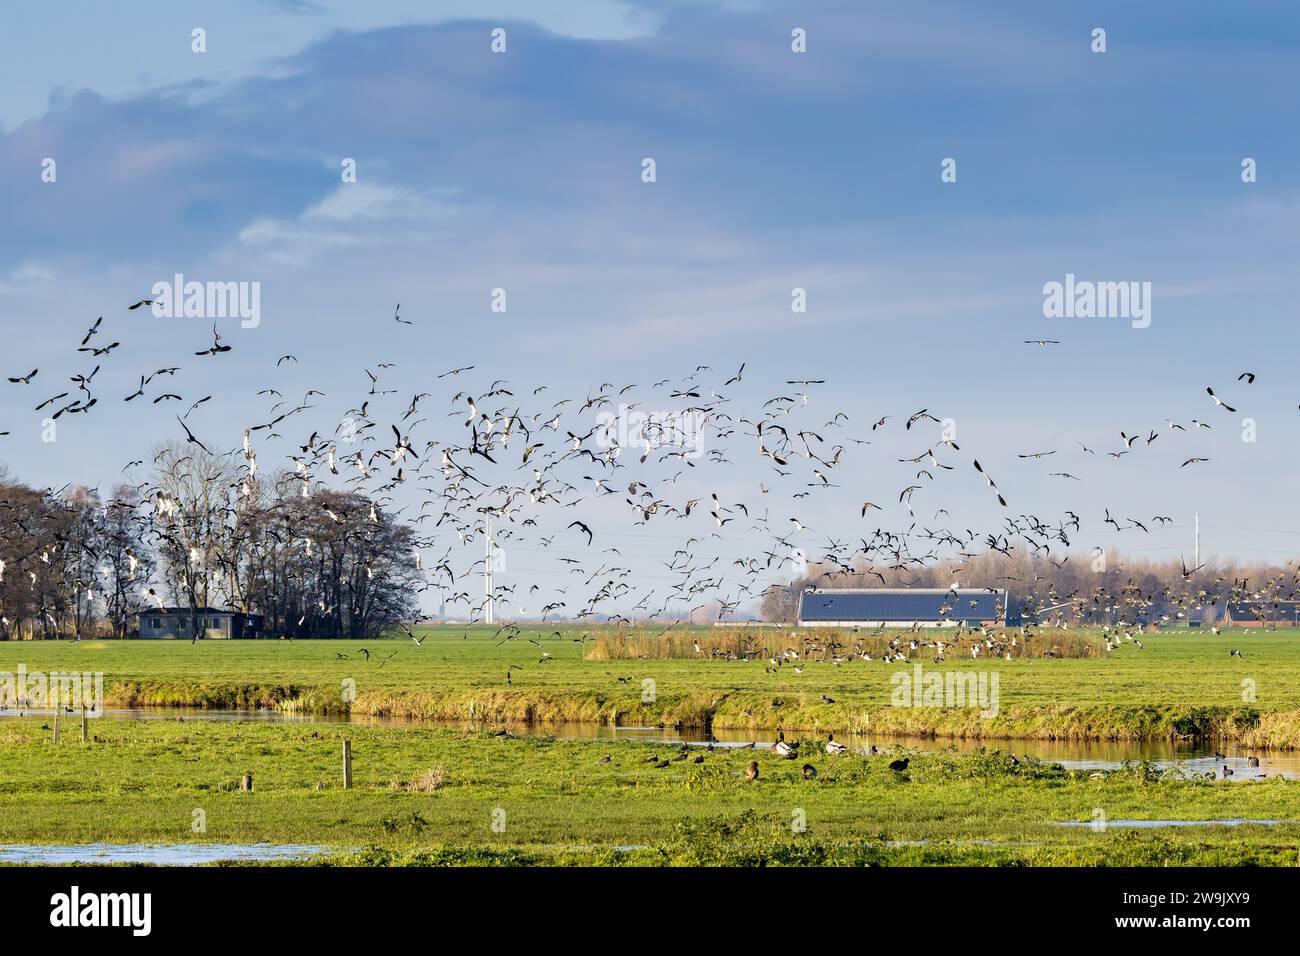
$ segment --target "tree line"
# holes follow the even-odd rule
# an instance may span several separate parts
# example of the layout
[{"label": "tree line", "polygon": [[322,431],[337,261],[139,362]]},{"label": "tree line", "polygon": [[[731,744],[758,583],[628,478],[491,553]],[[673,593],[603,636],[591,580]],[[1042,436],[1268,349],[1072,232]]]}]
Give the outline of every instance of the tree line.
[{"label": "tree line", "polygon": [[353,491],[310,490],[290,472],[259,480],[224,457],[169,443],[156,450],[153,479],[140,485],[119,484],[106,496],[91,488],[34,489],[0,468],[0,638],[60,638],[78,634],[122,638],[135,634],[140,613],[168,606],[189,610],[191,634],[199,632],[199,619],[210,606],[262,617],[264,636],[306,638],[372,638],[416,619],[422,576],[415,561],[415,532],[378,504]]}]

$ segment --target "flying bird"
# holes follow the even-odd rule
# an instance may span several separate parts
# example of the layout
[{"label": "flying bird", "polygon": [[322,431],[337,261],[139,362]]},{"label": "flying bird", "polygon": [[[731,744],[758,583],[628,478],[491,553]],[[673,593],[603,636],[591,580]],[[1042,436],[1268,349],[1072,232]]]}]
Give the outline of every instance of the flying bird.
[{"label": "flying bird", "polygon": [[182,426],[186,434],[188,443],[194,444],[208,453],[211,454],[208,448],[200,441],[196,438],[188,427],[178,415],[177,420]]},{"label": "flying bird", "polygon": [[231,351],[232,347],[221,345],[221,336],[217,330],[215,323],[213,327],[214,343],[209,349],[203,351],[195,352],[195,356],[215,355]]},{"label": "flying bird", "polygon": [[1237,410],[1233,407],[1228,405],[1219,398],[1215,393],[1212,387],[1207,387],[1206,390],[1209,395],[1214,401],[1216,405],[1221,407],[1232,414]]}]

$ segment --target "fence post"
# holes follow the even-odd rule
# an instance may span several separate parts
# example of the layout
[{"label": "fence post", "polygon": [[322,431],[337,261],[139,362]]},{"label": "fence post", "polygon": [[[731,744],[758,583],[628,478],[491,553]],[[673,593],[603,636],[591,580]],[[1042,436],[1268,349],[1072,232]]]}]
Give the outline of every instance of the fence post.
[{"label": "fence post", "polygon": [[352,762],[351,745],[350,740],[345,739],[342,744],[343,774],[343,785],[344,789],[350,789],[352,785]]},{"label": "fence post", "polygon": [[81,741],[83,744],[88,742],[88,715],[86,706],[83,703],[81,719]]},{"label": "fence post", "polygon": [[54,712],[53,735],[53,742],[57,745],[60,741],[60,722],[61,706],[60,702],[56,700]]}]

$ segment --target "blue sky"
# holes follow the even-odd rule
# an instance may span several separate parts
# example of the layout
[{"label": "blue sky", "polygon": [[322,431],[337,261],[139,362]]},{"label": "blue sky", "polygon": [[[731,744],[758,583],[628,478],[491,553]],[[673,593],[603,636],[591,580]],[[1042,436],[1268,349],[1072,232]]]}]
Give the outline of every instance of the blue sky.
[{"label": "blue sky", "polygon": [[[956,421],[960,445],[993,471],[1016,511],[1086,516],[1081,542],[1176,556],[1199,508],[1208,552],[1280,560],[1300,545],[1300,519],[1286,516],[1297,491],[1296,301],[1300,196],[1300,110],[1293,89],[1300,12],[1271,3],[914,3],[324,2],[159,3],[26,5],[4,12],[0,93],[0,310],[4,376],[42,367],[41,387],[0,389],[0,462],[35,484],[112,483],[122,465],[177,432],[171,409],[122,405],[143,371],[185,363],[185,396],[220,395],[194,421],[228,448],[265,407],[256,390],[325,388],[343,409],[365,394],[361,367],[394,360],[404,396],[453,365],[474,364],[516,384],[579,397],[600,383],[678,377],[707,364],[724,377],[748,362],[738,400],[757,408],[790,378],[826,378],[813,398],[818,414],[845,410],[860,436],[879,415],[903,416],[923,407]],[[222,330],[235,349],[220,365],[187,360],[210,336],[202,320],[156,319],[124,308],[178,271],[193,279],[261,281],[262,325]],[[807,501],[808,525],[837,528],[864,498],[892,500],[912,469],[896,461],[926,446],[894,426],[845,467],[843,497]],[[1099,281],[1151,281],[1155,303],[1149,329],[1114,319],[1045,319],[1042,286],[1069,273]],[[62,424],[58,442],[43,443],[33,405],[84,364],[74,347],[99,314],[124,350],[104,363],[102,407]],[[928,499],[965,528],[997,525],[982,483],[964,476]],[[1105,457],[1128,434],[1199,416],[1216,430],[1166,434],[1150,449],[1115,462]],[[1104,508],[1138,517],[1173,513],[1179,529],[1116,540],[1099,522]],[[1237,404],[1235,419],[1210,404],[1207,384]],[[508,53],[490,53],[490,29],[507,28]],[[791,288],[807,288],[808,313],[790,313]],[[508,313],[488,310],[494,287],[508,289]],[[1258,442],[1241,442],[1239,419],[1257,420]],[[358,161],[358,183],[340,183],[343,158]],[[192,28],[206,29],[208,53],[190,52]],[[808,53],[791,53],[792,28],[807,30]],[[43,158],[57,159],[58,182],[40,182]],[[957,182],[939,181],[944,157],[957,159]],[[1258,182],[1241,182],[1242,158],[1257,160]],[[645,156],[657,160],[657,183],[640,182]],[[1089,50],[1094,27],[1107,30],[1107,52]],[[292,351],[300,365],[277,370],[274,358]],[[1015,455],[1059,447],[1044,463]],[[1033,337],[1062,340],[1048,350],[1022,344]],[[391,322],[396,301],[415,328]],[[1180,470],[1192,454],[1211,461]]]}]

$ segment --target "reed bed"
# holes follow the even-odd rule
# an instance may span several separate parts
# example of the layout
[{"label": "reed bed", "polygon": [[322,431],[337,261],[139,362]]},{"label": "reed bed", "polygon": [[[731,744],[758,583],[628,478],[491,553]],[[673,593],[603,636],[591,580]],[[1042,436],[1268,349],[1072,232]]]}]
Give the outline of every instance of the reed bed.
[{"label": "reed bed", "polygon": [[[883,657],[894,640],[909,659],[931,661],[936,655],[935,641],[946,644],[945,658],[952,660],[970,658],[972,643],[983,641],[986,635],[966,629],[943,628],[871,630],[814,628],[717,628],[705,634],[622,630],[598,636],[585,657],[589,660],[668,660],[683,659],[728,661],[779,658],[828,662],[837,658]],[[1105,639],[1094,632],[1050,630],[989,629],[988,635],[1002,651],[996,657],[1003,660],[1008,652],[1013,659],[1077,659],[1105,657]],[[983,645],[979,659],[994,659],[994,651]],[[914,639],[919,647],[909,647]]]}]

